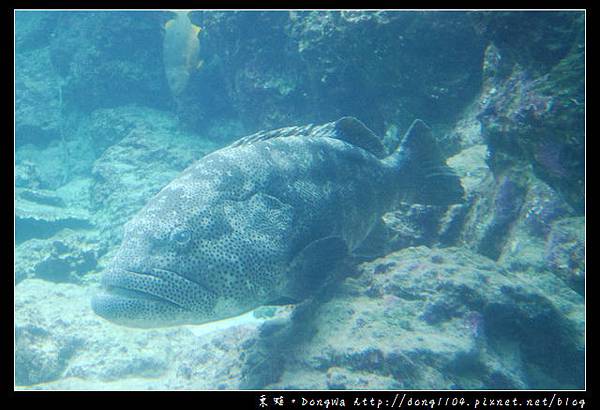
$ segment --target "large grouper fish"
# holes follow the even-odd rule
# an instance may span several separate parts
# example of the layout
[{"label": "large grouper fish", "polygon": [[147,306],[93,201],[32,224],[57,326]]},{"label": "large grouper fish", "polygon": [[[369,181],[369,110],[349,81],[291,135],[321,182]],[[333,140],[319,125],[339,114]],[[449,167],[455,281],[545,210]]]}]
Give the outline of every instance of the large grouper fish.
[{"label": "large grouper fish", "polygon": [[115,323],[136,327],[156,327],[183,324],[198,324],[232,317],[281,299],[303,301],[326,280],[335,263],[352,255],[381,221],[381,216],[402,201],[442,205],[459,202],[464,194],[459,180],[445,164],[428,125],[416,119],[396,149],[388,155],[381,140],[360,121],[350,116],[327,124],[290,127],[257,133],[243,138],[196,161],[151,199],[139,213],[125,225],[121,247],[102,276],[103,291],[93,297],[92,307],[97,314]]}]

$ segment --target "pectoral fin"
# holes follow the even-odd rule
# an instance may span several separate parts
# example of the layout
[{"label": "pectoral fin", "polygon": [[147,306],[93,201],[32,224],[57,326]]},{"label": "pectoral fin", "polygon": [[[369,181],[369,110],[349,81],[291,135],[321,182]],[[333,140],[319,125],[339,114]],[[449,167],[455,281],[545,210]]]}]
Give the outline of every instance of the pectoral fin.
[{"label": "pectoral fin", "polygon": [[388,242],[389,231],[382,219],[379,219],[366,238],[358,248],[353,251],[353,256],[359,260],[370,260],[384,255],[386,250],[386,246]]},{"label": "pectoral fin", "polygon": [[348,255],[348,249],[346,244],[341,238],[331,236],[314,241],[301,250],[293,260],[290,267],[288,285],[284,292],[285,297],[300,301],[309,297],[326,284],[329,278],[333,276],[341,265]]}]

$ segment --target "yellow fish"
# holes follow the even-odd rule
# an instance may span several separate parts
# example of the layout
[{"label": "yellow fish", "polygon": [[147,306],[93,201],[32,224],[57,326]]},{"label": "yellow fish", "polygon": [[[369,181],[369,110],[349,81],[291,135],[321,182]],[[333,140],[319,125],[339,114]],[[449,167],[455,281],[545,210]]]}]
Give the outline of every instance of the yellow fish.
[{"label": "yellow fish", "polygon": [[167,22],[164,27],[165,31],[163,46],[163,62],[167,81],[173,96],[177,97],[184,91],[188,83],[192,71],[200,67],[203,63],[199,59],[199,42],[198,35],[202,29],[192,23],[188,15],[191,11],[174,11],[175,17]]}]

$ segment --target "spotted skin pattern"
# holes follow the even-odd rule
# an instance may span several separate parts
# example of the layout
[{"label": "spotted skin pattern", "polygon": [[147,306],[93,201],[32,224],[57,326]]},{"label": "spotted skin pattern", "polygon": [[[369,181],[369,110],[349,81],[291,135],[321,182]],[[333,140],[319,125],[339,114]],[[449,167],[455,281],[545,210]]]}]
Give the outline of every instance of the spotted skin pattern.
[{"label": "spotted skin pattern", "polygon": [[356,119],[347,117],[335,122],[319,126],[290,127],[251,135],[198,160],[160,191],[125,227],[121,247],[102,277],[103,291],[93,298],[92,307],[97,314],[118,324],[139,327],[153,327],[213,321],[237,315],[284,296],[291,279],[290,268],[302,250],[319,239],[331,237],[340,238],[350,252],[358,247],[396,198],[395,188],[404,162],[397,152],[385,158],[385,152],[372,133]]}]

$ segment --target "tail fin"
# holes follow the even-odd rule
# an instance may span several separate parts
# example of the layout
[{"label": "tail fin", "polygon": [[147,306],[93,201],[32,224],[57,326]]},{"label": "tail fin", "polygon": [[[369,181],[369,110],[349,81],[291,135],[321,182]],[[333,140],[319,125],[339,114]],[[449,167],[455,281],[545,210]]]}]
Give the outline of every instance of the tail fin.
[{"label": "tail fin", "polygon": [[400,191],[401,199],[423,204],[440,205],[447,205],[462,202],[464,191],[458,177],[451,168],[446,165],[429,126],[417,118],[412,124],[396,150],[384,160],[397,172],[401,186]]}]

